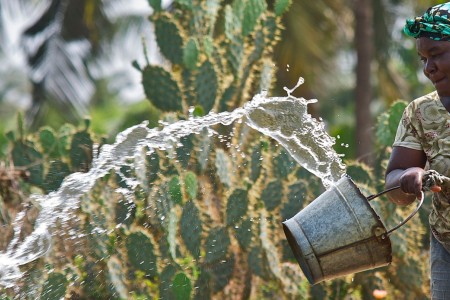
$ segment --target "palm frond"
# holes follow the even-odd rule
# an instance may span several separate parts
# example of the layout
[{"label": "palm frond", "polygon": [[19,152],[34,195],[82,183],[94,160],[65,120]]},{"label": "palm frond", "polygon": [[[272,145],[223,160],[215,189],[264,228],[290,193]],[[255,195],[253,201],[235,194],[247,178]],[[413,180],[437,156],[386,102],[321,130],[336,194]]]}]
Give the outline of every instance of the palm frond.
[{"label": "palm frond", "polygon": [[0,78],[3,78],[0,82],[0,102],[9,103],[13,106],[21,108],[25,108],[30,105],[31,101],[31,93],[30,95],[31,86],[27,78],[28,74],[27,57],[21,45],[21,37],[24,30],[39,19],[43,12],[48,9],[51,1],[45,0],[38,1],[20,0],[11,1],[9,0],[0,0]]},{"label": "palm frond", "polygon": [[[38,20],[24,32],[22,44],[27,55],[30,67],[29,76],[35,86],[43,89],[45,93],[33,93],[33,106],[28,115],[28,119],[33,119],[39,110],[36,106],[40,106],[45,101],[51,101],[53,105],[73,115],[83,116],[86,112],[88,104],[94,90],[94,86],[86,70],[85,61],[90,49],[90,42],[77,32],[66,30],[65,25],[65,17],[71,1],[67,0],[52,0],[51,4]],[[45,97],[45,99],[38,99],[38,97]]]}]

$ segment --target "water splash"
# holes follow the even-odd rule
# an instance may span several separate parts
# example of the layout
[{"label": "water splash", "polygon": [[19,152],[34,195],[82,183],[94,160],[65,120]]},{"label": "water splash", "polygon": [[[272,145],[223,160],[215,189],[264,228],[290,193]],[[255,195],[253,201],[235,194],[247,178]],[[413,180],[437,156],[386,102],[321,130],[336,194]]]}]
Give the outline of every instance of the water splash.
[{"label": "water splash", "polygon": [[[19,214],[14,224],[14,236],[7,249],[0,253],[0,286],[13,287],[16,281],[23,276],[19,267],[32,261],[46,254],[51,244],[51,231],[58,219],[63,223],[73,218],[75,209],[79,207],[81,197],[92,189],[97,179],[101,178],[111,171],[120,172],[120,168],[126,165],[130,165],[130,161],[141,161],[140,153],[144,147],[148,149],[148,155],[158,149],[168,149],[176,147],[179,143],[180,138],[193,134],[200,134],[203,129],[218,124],[228,125],[239,119],[243,119],[249,126],[278,141],[292,156],[300,165],[315,175],[322,179],[323,185],[327,187],[337,181],[345,172],[345,168],[339,156],[333,149],[334,139],[329,136],[324,129],[324,124],[312,118],[307,112],[307,105],[317,101],[294,97],[290,94],[303,82],[302,77],[293,89],[286,89],[288,97],[267,97],[267,92],[256,95],[252,100],[242,107],[231,112],[211,113],[203,117],[178,121],[171,124],[167,124],[161,129],[148,129],[146,122],[129,128],[117,135],[115,143],[110,145],[104,145],[97,156],[93,160],[91,169],[86,173],[74,173],[65,178],[59,189],[46,195],[33,195],[32,200],[40,206],[40,211],[35,223],[34,231],[22,241],[19,240],[21,224],[24,213]],[[139,180],[129,180],[128,185],[132,188],[137,186]]]}]

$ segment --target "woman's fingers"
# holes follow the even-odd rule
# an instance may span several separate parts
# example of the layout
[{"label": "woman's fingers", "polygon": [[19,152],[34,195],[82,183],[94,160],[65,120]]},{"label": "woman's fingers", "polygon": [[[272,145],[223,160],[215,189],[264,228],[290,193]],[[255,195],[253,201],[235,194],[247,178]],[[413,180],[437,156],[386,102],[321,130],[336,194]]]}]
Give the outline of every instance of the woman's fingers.
[{"label": "woman's fingers", "polygon": [[441,192],[442,188],[440,186],[434,185],[436,186],[433,186],[429,189],[433,192]]}]

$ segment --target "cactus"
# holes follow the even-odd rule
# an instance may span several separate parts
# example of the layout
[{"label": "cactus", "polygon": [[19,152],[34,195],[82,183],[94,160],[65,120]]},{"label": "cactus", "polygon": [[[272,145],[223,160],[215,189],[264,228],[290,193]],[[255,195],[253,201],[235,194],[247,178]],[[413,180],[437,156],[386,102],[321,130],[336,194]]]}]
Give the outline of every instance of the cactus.
[{"label": "cactus", "polygon": [[179,177],[176,175],[171,178],[171,179],[168,183],[168,190],[169,198],[171,199],[172,203],[181,205],[183,203],[181,187]]},{"label": "cactus", "polygon": [[155,66],[146,66],[142,72],[142,82],[146,96],[153,104],[157,108],[163,111],[177,111],[182,109],[182,99],[180,87],[171,74],[162,68]]},{"label": "cactus", "polygon": [[172,286],[173,294],[177,300],[189,300],[191,295],[192,289],[192,285],[190,279],[183,273],[179,273],[174,276],[172,283]]},{"label": "cactus", "polygon": [[197,39],[191,37],[188,41],[184,49],[183,54],[183,62],[186,67],[191,70],[196,68],[199,58],[199,45]]},{"label": "cactus", "polygon": [[153,243],[149,237],[141,231],[137,231],[129,234],[126,241],[126,246],[128,259],[131,266],[136,270],[144,272],[145,276],[152,278],[158,276],[157,257],[155,254]]},{"label": "cactus", "polygon": [[217,76],[213,64],[209,61],[205,61],[199,68],[197,73],[195,77],[195,90],[197,97],[198,104],[201,105],[205,113],[211,111],[215,104],[219,85]]},{"label": "cactus", "polygon": [[288,201],[284,205],[280,211],[282,220],[286,220],[291,218],[304,207],[308,196],[307,188],[306,184],[302,181],[298,181],[288,186],[288,190],[289,192],[287,197]]},{"label": "cactus", "polygon": [[186,193],[191,200],[195,199],[197,197],[198,187],[198,183],[197,176],[192,172],[187,172],[185,176],[185,187]]},{"label": "cactus", "polygon": [[16,167],[22,167],[26,169],[29,173],[29,182],[34,185],[42,187],[43,183],[44,170],[43,169],[43,155],[39,151],[35,149],[34,143],[26,141],[19,140],[14,143],[14,146],[11,152],[13,162]]},{"label": "cactus", "polygon": [[247,218],[247,219],[242,220],[235,225],[234,228],[235,236],[239,244],[243,250],[247,251],[250,245],[254,242],[253,239],[254,234],[253,229],[253,223],[251,219]]},{"label": "cactus", "polygon": [[43,188],[48,192],[56,190],[59,188],[64,178],[71,173],[68,165],[65,163],[59,160],[55,160],[50,163],[50,166],[43,183]]},{"label": "cactus", "polygon": [[165,13],[155,14],[155,17],[150,19],[155,25],[155,33],[157,42],[162,54],[174,64],[181,64],[183,60],[183,35],[181,27],[175,20],[171,15]]},{"label": "cactus", "polygon": [[58,157],[59,153],[58,154],[57,138],[55,132],[49,127],[44,127],[39,130],[39,140],[40,144],[42,147],[43,152],[47,154],[51,157]]},{"label": "cactus", "polygon": [[376,131],[377,140],[383,145],[390,145],[393,143],[395,136],[398,124],[404,109],[408,103],[406,101],[398,100],[393,103],[390,107],[389,110],[383,113],[378,117]]},{"label": "cactus", "polygon": [[245,5],[243,13],[242,26],[242,36],[244,37],[251,33],[256,25],[257,22],[260,17],[267,8],[267,3],[263,0],[247,0]]},{"label": "cactus", "polygon": [[180,229],[181,237],[188,251],[197,259],[200,255],[200,251],[202,235],[202,223],[200,219],[200,215],[199,210],[191,200],[184,205],[182,214],[180,222]]},{"label": "cactus", "polygon": [[246,215],[248,208],[248,198],[247,191],[242,189],[235,189],[228,199],[227,204],[226,224],[229,226],[233,226],[238,222]]},{"label": "cactus", "polygon": [[[61,251],[51,251],[43,260],[53,265],[65,264],[77,274],[70,278],[68,271],[38,274],[47,279],[41,283],[42,297],[72,295],[80,298],[189,299],[248,298],[251,291],[256,291],[255,297],[288,299],[301,298],[353,297],[362,286],[369,287],[370,273],[362,273],[360,287],[346,277],[327,284],[310,287],[300,272],[282,231],[281,222],[292,217],[325,190],[320,180],[298,165],[276,142],[251,130],[243,122],[205,129],[199,134],[193,134],[180,139],[175,150],[143,149],[148,155],[140,160],[139,171],[131,161],[97,181],[92,190],[80,200],[81,206],[76,213],[87,235],[68,238],[64,235],[54,237],[58,249],[65,249],[68,254],[61,256]],[[290,5],[291,0],[262,1],[176,0],[170,11],[162,11],[160,0],[148,0],[152,7],[158,46],[171,64],[163,67],[154,65],[136,66],[141,73],[145,95],[161,113],[160,117],[169,123],[196,117],[211,112],[230,111],[240,106],[263,89],[270,89],[274,73],[270,56],[279,38],[281,17]],[[35,136],[27,135],[19,123],[17,135],[9,134],[13,163],[30,172],[29,183],[19,182],[27,188],[39,188],[46,192],[57,189],[66,174],[87,170],[91,162],[94,136],[87,125],[82,130],[67,124],[57,131],[43,127]],[[413,219],[415,229],[403,230],[392,236],[394,250],[399,258],[390,268],[379,270],[378,276],[391,279],[392,290],[411,290],[409,298],[424,298],[419,289],[426,280],[425,272],[419,266],[421,257],[404,255],[410,245],[423,243],[426,230],[421,219]],[[397,102],[378,119],[377,134],[381,155],[386,154],[405,103]],[[379,178],[385,163],[383,156],[376,170],[359,163],[347,162],[347,172],[366,193],[381,185]],[[385,215],[388,227],[399,222],[406,212],[398,210],[386,201],[377,201],[377,209]],[[134,179],[138,173],[140,186],[133,192],[123,195],[116,192],[119,187],[128,188],[127,179]],[[399,280],[399,274],[415,273],[415,284]],[[232,145],[239,145],[239,152],[227,144],[231,141]],[[8,210],[5,203],[1,212]]]},{"label": "cactus", "polygon": [[227,187],[231,187],[231,180],[230,173],[231,163],[228,156],[223,149],[216,149],[216,158],[215,163],[217,170],[217,174],[222,184],[223,184]]},{"label": "cactus", "polygon": [[66,291],[66,287],[68,283],[67,280],[63,274],[59,273],[51,273],[44,284],[40,299],[46,299],[50,300],[55,299],[60,299],[65,297]]},{"label": "cactus", "polygon": [[274,176],[277,178],[286,178],[294,169],[296,165],[296,163],[293,159],[286,151],[287,150],[282,150],[279,155],[277,155],[274,159]]},{"label": "cactus", "polygon": [[118,224],[123,224],[128,227],[130,227],[133,223],[135,219],[136,213],[136,204],[127,202],[125,199],[121,199],[115,206],[115,223]]},{"label": "cactus", "polygon": [[283,190],[282,183],[279,179],[275,179],[270,182],[267,185],[263,190],[261,194],[261,198],[264,203],[265,206],[268,211],[271,211],[275,209],[281,204],[283,195]]},{"label": "cactus", "polygon": [[73,135],[71,144],[70,153],[71,165],[74,170],[81,171],[87,171],[89,168],[92,160],[93,142],[88,131],[86,130],[81,130]]},{"label": "cactus", "polygon": [[292,0],[278,0],[276,1],[275,2],[275,7],[274,9],[277,16],[283,15],[287,10],[292,3]]},{"label": "cactus", "polygon": [[230,243],[230,239],[226,228],[222,227],[216,227],[211,229],[205,242],[205,251],[206,253],[204,258],[204,262],[208,264],[209,263],[218,262],[226,257]]}]

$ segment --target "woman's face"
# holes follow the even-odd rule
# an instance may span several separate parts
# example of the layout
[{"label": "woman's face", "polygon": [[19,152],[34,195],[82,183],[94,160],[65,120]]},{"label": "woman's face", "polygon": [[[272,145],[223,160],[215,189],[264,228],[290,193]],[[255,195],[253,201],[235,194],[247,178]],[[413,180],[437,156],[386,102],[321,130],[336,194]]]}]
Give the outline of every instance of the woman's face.
[{"label": "woman's face", "polygon": [[450,96],[450,41],[438,41],[423,37],[416,39],[416,45],[419,57],[420,57],[423,63],[423,71],[425,75],[433,84],[440,97]]}]

